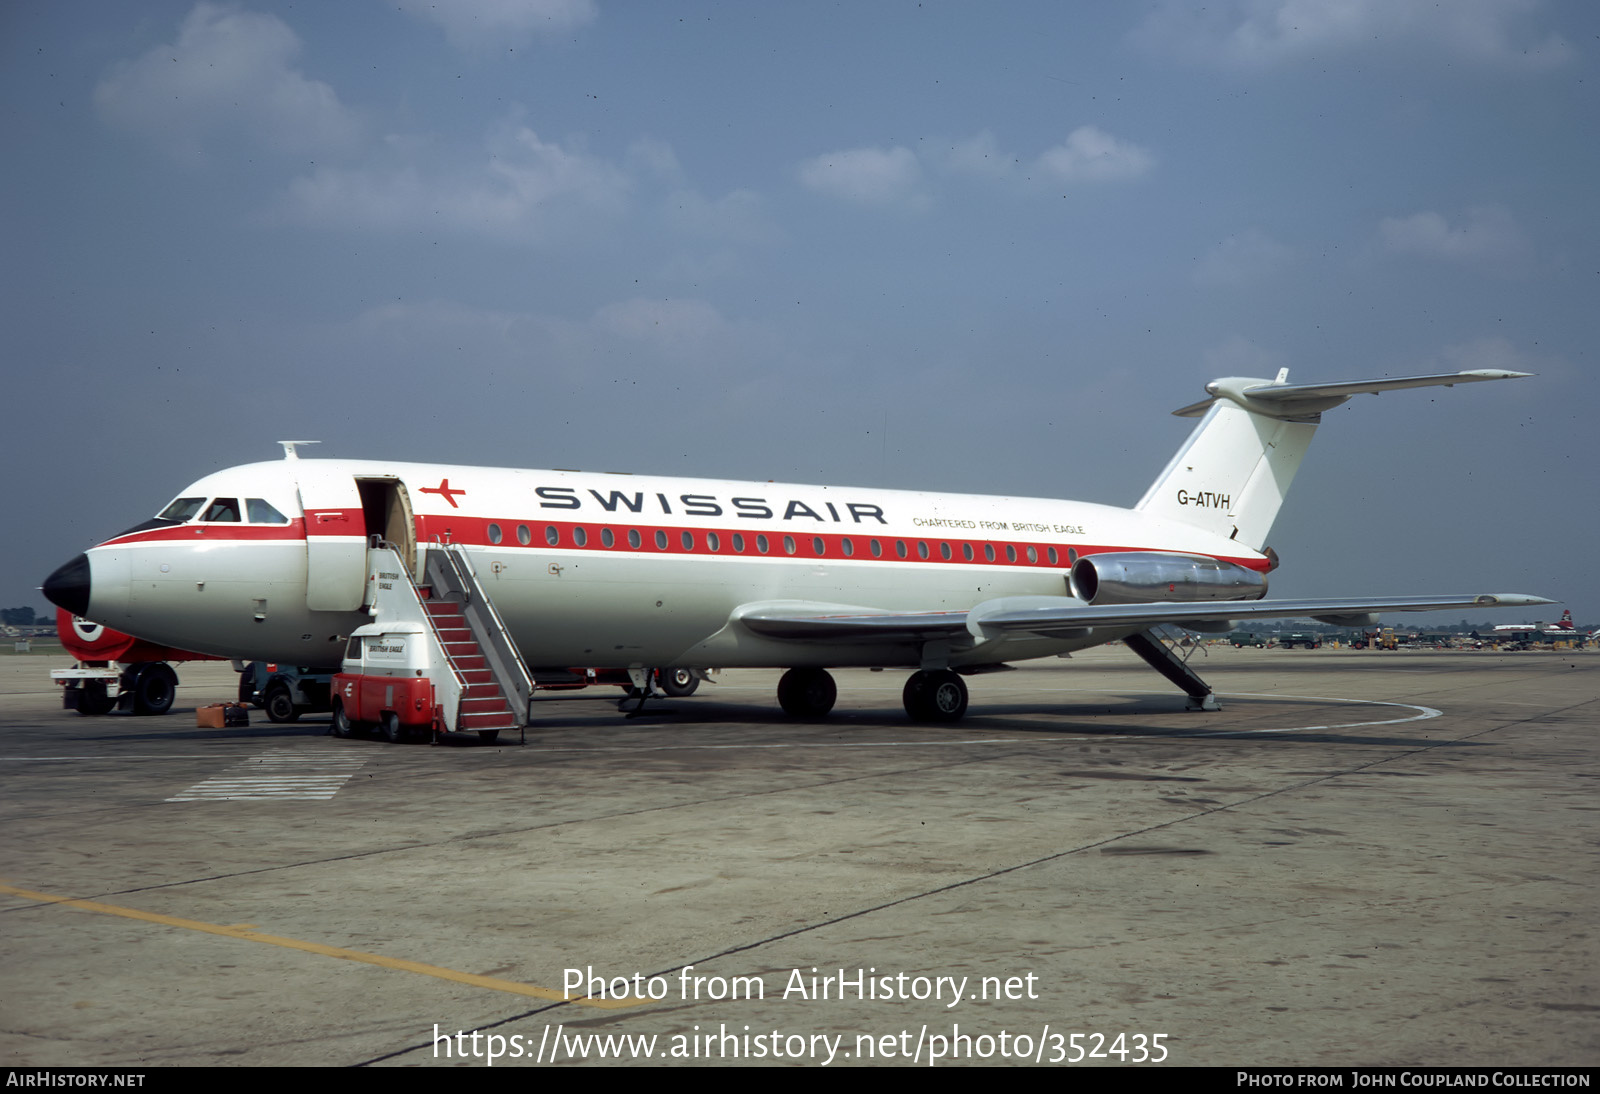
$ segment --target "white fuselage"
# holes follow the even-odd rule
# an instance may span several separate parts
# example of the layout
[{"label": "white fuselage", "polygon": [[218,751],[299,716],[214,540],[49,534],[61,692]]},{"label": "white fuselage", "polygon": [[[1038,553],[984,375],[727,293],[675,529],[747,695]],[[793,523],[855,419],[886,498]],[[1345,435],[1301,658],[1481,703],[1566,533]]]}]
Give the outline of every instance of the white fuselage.
[{"label": "white fuselage", "polygon": [[[415,561],[418,545],[438,540],[464,544],[529,666],[557,667],[917,665],[914,643],[795,644],[759,638],[729,622],[739,608],[776,602],[909,612],[962,611],[999,596],[1067,596],[1067,575],[1076,558],[1100,553],[1150,550],[1209,556],[1262,572],[1269,567],[1263,554],[1189,524],[1107,506],[1055,500],[641,476],[334,460],[288,459],[228,469],[203,478],[179,495],[202,500],[190,519],[124,533],[90,550],[88,617],[146,640],[220,656],[336,666],[346,635],[371,619],[364,605],[367,537],[382,536]],[[1092,640],[1007,642],[1005,650],[980,647],[952,665],[1045,655],[1105,641],[1114,635],[1098,634]],[[276,519],[251,520],[256,500],[267,501]]]}]

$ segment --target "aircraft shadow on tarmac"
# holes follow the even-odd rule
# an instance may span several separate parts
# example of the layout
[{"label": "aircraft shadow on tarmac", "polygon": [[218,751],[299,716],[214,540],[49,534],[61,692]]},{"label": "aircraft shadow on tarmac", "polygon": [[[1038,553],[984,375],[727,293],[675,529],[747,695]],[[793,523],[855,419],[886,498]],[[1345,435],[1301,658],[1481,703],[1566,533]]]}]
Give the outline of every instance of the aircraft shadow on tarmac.
[{"label": "aircraft shadow on tarmac", "polygon": [[[853,709],[842,705],[822,719],[791,718],[766,702],[743,702],[707,696],[688,700],[659,698],[631,717],[617,711],[617,699],[604,696],[567,696],[536,701],[526,740],[529,745],[554,743],[544,735],[582,731],[584,742],[617,746],[628,736],[644,745],[714,743],[722,747],[738,740],[724,732],[735,727],[755,729],[765,737],[788,726],[814,745],[818,731],[852,735],[845,743],[865,743],[887,731],[903,744],[908,733],[929,744],[963,742],[978,734],[1164,739],[1202,738],[1394,747],[1440,746],[1478,747],[1471,741],[1432,741],[1416,735],[1359,734],[1352,731],[1405,716],[1411,705],[1330,701],[1313,697],[1219,695],[1225,708],[1218,713],[1182,710],[1182,697],[1150,692],[1085,692],[1062,697],[990,702],[975,707],[957,724],[912,723],[895,707]],[[112,726],[102,720],[77,739],[89,743],[282,741],[330,736],[329,718],[313,715],[288,723],[271,723],[262,716],[246,728],[169,727],[111,714]],[[470,735],[453,735],[444,744],[469,747],[485,745]],[[685,731],[704,729],[718,735],[715,742],[686,739]],[[519,735],[512,730],[491,747],[518,747]],[[388,744],[375,734],[353,738],[354,743],[381,746]],[[168,718],[181,718],[192,712],[178,708]]]},{"label": "aircraft shadow on tarmac", "polygon": [[1401,717],[1415,708],[1409,705],[1350,703],[1306,697],[1241,697],[1219,693],[1225,707],[1220,713],[1182,710],[1182,697],[1139,692],[1122,694],[1109,692],[1066,702],[1057,699],[984,703],[956,724],[910,723],[899,709],[851,709],[842,705],[821,719],[792,719],[766,704],[714,701],[707,697],[685,702],[664,700],[632,718],[611,723],[588,715],[560,712],[553,700],[544,710],[536,706],[536,722],[529,727],[528,743],[533,745],[541,731],[582,730],[610,737],[613,730],[633,730],[647,735],[669,737],[692,727],[758,726],[763,732],[787,726],[812,734],[817,730],[868,734],[888,730],[902,740],[909,731],[931,743],[966,740],[976,733],[990,734],[1124,738],[1210,738],[1236,740],[1270,740],[1413,748],[1421,744],[1449,744],[1477,747],[1474,742],[1430,742],[1417,736],[1357,734],[1339,730],[1346,723],[1355,729]]}]

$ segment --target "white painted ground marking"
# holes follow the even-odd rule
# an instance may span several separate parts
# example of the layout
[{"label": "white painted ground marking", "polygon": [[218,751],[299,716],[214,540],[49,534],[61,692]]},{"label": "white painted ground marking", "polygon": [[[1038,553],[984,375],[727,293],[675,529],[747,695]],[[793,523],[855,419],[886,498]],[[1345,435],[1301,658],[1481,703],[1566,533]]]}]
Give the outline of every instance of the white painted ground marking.
[{"label": "white painted ground marking", "polygon": [[253,756],[229,768],[227,772],[194,785],[165,801],[176,802],[215,800],[324,800],[332,798],[367,760],[360,755],[337,755],[296,750],[279,749]]},{"label": "white painted ground marking", "polygon": [[[839,749],[914,747],[947,747],[995,744],[1031,744],[1129,739],[1255,735],[1350,729],[1406,723],[1438,717],[1444,712],[1434,708],[1401,702],[1259,693],[1218,693],[1219,699],[1254,697],[1272,699],[1328,702],[1344,704],[1395,707],[1418,712],[1404,717],[1346,723],[1256,729],[1162,730],[1146,733],[1135,732],[1103,733],[1088,735],[966,738],[955,740],[856,741],[660,745],[574,746],[531,746],[532,751],[559,752],[647,752],[692,750]],[[1054,691],[1073,691],[1085,694],[1107,694],[1086,689],[1047,689]],[[1201,716],[1214,716],[1207,712],[1188,712]]]}]

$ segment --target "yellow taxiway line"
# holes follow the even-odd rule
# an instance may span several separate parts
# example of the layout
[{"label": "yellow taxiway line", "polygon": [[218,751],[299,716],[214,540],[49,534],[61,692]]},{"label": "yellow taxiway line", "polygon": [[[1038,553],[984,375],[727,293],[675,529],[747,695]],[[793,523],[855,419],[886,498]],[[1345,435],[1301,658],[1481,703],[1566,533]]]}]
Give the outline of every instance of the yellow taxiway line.
[{"label": "yellow taxiway line", "polygon": [[589,997],[570,998],[560,991],[529,984],[474,974],[428,964],[296,939],[262,933],[250,924],[224,925],[165,915],[99,902],[37,892],[0,883],[0,892],[34,901],[260,943],[417,974],[495,991],[607,1009],[621,1009],[649,1003],[649,999],[633,997],[601,999]]}]

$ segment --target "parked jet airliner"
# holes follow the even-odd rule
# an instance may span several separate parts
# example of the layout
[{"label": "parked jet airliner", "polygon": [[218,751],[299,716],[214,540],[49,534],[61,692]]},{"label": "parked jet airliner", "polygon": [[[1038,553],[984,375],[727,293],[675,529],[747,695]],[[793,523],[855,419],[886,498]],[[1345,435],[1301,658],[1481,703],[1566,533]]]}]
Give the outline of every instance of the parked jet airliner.
[{"label": "parked jet airliner", "polygon": [[468,558],[527,666],[626,668],[648,689],[647,669],[705,665],[786,668],[777,697],[790,714],[821,716],[836,700],[830,666],[895,666],[913,669],[903,699],[913,719],[953,721],[967,709],[966,676],[1002,668],[1011,660],[1056,655],[1122,639],[1189,695],[1191,708],[1217,709],[1209,688],[1149,632],[1163,623],[1219,634],[1250,618],[1306,616],[1351,625],[1374,622],[1378,612],[1550,603],[1527,595],[1492,594],[1284,601],[1263,599],[1276,558],[1265,540],[1322,413],[1358,393],[1507,379],[1527,374],[1492,370],[1325,384],[1289,384],[1286,369],[1274,379],[1223,378],[1206,385],[1207,399],[1174,413],[1202,419],[1184,445],[1133,509],[1059,500],[296,457],[296,442],[285,442],[285,459],[220,470],[186,488],[154,518],[81,554],[50,575],[43,588],[48,599],[74,613],[152,642],[238,659],[264,659],[336,669],[350,633],[385,610],[373,589],[424,575],[427,555],[454,552]]}]

